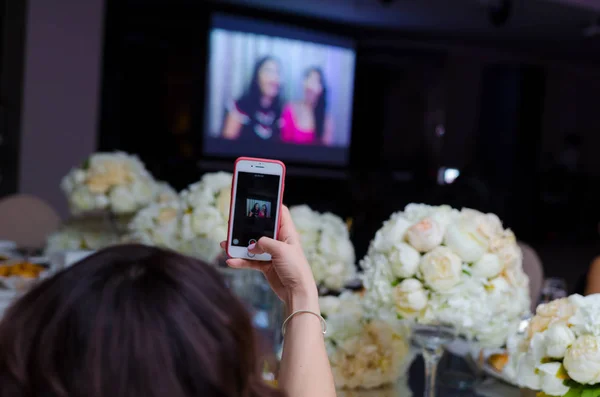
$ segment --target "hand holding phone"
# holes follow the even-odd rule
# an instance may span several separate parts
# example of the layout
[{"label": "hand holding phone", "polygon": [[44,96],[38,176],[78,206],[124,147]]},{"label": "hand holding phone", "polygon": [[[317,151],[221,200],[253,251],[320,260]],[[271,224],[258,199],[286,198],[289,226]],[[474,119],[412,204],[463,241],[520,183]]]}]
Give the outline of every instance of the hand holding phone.
[{"label": "hand holding phone", "polygon": [[233,258],[242,258],[260,261],[271,261],[271,255],[267,253],[256,254],[247,250],[249,246],[257,243],[261,237],[269,237],[273,239],[277,239],[280,217],[282,197],[284,188],[285,166],[282,162],[274,160],[250,158],[243,157],[236,160],[233,178],[227,245],[227,254]]}]

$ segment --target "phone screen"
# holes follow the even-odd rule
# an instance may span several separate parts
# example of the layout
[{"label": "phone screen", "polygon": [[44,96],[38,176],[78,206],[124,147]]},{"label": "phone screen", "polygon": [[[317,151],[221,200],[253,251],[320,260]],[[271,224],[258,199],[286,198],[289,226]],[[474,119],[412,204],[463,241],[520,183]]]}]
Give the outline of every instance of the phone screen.
[{"label": "phone screen", "polygon": [[274,238],[277,216],[277,212],[279,209],[279,189],[281,176],[247,172],[238,172],[237,181],[236,196],[234,206],[234,216],[231,239],[232,246],[245,247],[256,242],[263,236]]}]

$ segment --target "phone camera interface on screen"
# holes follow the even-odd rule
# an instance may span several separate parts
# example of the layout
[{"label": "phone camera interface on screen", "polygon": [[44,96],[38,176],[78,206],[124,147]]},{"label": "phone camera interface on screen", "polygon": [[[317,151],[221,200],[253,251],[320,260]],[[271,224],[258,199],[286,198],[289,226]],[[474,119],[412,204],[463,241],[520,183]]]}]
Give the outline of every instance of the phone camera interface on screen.
[{"label": "phone camera interface on screen", "polygon": [[233,246],[247,247],[249,245],[256,242],[263,236],[273,238],[276,224],[278,205],[278,198],[280,179],[280,175],[269,175],[257,173],[243,172],[238,172],[236,195],[234,221],[231,240]]}]

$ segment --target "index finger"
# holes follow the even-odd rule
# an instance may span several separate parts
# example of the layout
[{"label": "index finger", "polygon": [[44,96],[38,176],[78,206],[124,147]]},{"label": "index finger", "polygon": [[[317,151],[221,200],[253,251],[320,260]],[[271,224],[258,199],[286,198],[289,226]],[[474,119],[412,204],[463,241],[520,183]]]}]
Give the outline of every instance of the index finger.
[{"label": "index finger", "polygon": [[295,244],[299,242],[299,236],[292,219],[291,214],[287,206],[283,205],[282,204],[280,214],[280,226],[279,231],[278,240],[291,244]]}]

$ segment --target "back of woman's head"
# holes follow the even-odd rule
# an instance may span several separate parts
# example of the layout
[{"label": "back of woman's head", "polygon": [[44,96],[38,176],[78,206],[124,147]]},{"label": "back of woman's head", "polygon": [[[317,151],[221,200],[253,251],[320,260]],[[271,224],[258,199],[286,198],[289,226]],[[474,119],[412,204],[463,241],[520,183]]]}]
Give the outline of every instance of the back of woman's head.
[{"label": "back of woman's head", "polygon": [[36,286],[9,309],[0,323],[0,397],[119,397],[142,396],[197,397],[202,396],[239,397],[278,395],[262,382],[256,356],[254,334],[249,317],[241,303],[232,295],[215,269],[195,259],[160,249],[138,245],[124,245],[102,250]]}]

